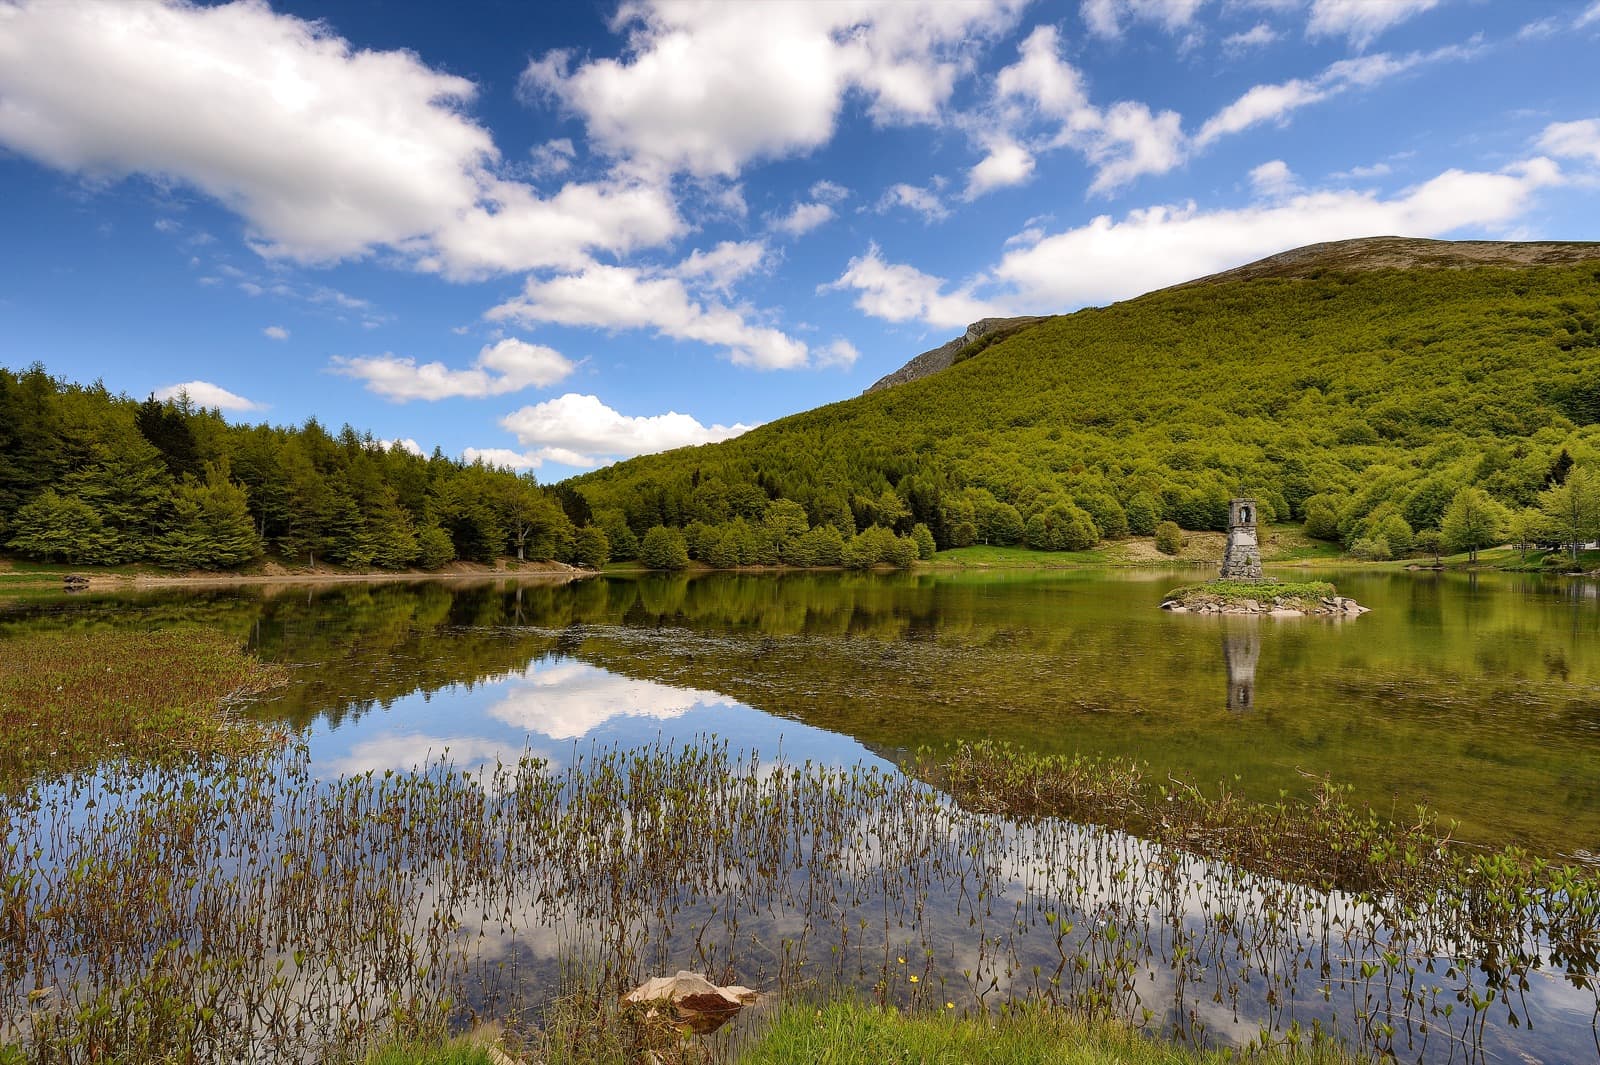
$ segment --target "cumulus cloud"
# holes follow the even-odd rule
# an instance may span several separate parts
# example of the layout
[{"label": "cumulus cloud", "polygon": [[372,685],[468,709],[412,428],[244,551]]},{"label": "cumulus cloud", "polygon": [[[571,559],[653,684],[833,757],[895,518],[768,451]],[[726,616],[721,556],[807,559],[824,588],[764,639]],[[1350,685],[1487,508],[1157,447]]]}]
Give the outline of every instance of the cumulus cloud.
[{"label": "cumulus cloud", "polygon": [[1538,141],[1539,147],[1550,154],[1565,158],[1574,158],[1600,165],[1600,118],[1550,124],[1546,127]]},{"label": "cumulus cloud", "polygon": [[1108,39],[1117,39],[1123,34],[1126,22],[1130,20],[1153,22],[1172,32],[1188,28],[1193,24],[1195,14],[1206,0],[1082,0],[1079,11],[1092,34]]},{"label": "cumulus cloud", "polygon": [[571,167],[576,155],[576,150],[571,138],[558,138],[530,148],[531,165],[536,176],[560,175]]},{"label": "cumulus cloud", "polygon": [[874,242],[864,255],[852,259],[843,274],[836,281],[820,287],[822,291],[851,289],[859,292],[854,305],[869,316],[895,322],[917,320],[936,327],[963,326],[978,319],[1005,313],[994,305],[972,295],[968,288],[946,293],[943,279],[922,272],[909,265],[888,263],[882,257],[879,247]]},{"label": "cumulus cloud", "polygon": [[1298,183],[1293,173],[1283,160],[1273,160],[1256,167],[1250,171],[1249,177],[1252,186],[1258,195],[1274,199],[1283,197],[1298,191]]},{"label": "cumulus cloud", "polygon": [[387,451],[397,447],[404,452],[420,457],[424,456],[425,452],[414,438],[397,438],[395,439],[381,439],[377,442],[381,448]]},{"label": "cumulus cloud", "polygon": [[766,260],[768,252],[765,242],[757,240],[741,242],[722,241],[707,253],[697,248],[670,271],[674,276],[699,282],[708,288],[726,292],[739,280],[762,267]]},{"label": "cumulus cloud", "polygon": [[263,333],[267,338],[282,341],[287,340],[290,335],[289,330],[284,327],[276,325],[271,325],[263,329]]},{"label": "cumulus cloud", "polygon": [[627,416],[604,404],[596,395],[569,394],[520,409],[502,418],[500,425],[515,434],[522,446],[533,449],[531,456],[576,465],[593,465],[684,446],[728,440],[755,427],[743,424],[705,426],[690,415],[673,412],[650,416]]},{"label": "cumulus cloud", "polygon": [[881,214],[897,208],[904,208],[919,214],[928,222],[941,221],[948,217],[950,213],[936,193],[928,188],[911,185],[907,183],[897,183],[886,190],[874,209]]},{"label": "cumulus cloud", "polygon": [[1016,288],[1011,302],[1029,310],[1057,312],[1073,306],[1108,302],[1201,276],[1294,247],[1318,242],[1374,235],[1443,236],[1466,227],[1500,227],[1525,214],[1538,190],[1562,181],[1558,167],[1548,159],[1536,158],[1497,173],[1451,170],[1387,200],[1368,190],[1306,191],[1278,201],[1229,210],[1201,211],[1193,203],[1135,210],[1118,222],[1107,215],[1006,254],[992,275]]},{"label": "cumulus cloud", "polygon": [[845,368],[852,367],[859,357],[859,352],[853,344],[847,340],[840,338],[831,342],[818,356],[818,365]]},{"label": "cumulus cloud", "polygon": [[439,361],[418,365],[413,358],[387,354],[376,356],[332,357],[333,372],[363,380],[368,390],[395,401],[436,400],[454,397],[479,398],[516,392],[531,387],[546,387],[567,377],[575,368],[575,364],[551,348],[508,337],[481,349],[471,368],[452,370]]},{"label": "cumulus cloud", "polygon": [[488,132],[464,113],[477,91],[470,81],[429,68],[411,51],[357,51],[323,24],[275,12],[258,0],[203,6],[176,0],[86,0],[74,4],[14,0],[0,23],[0,144],[57,169],[101,179],[136,175],[194,186],[241,215],[261,253],[314,264],[361,257],[383,247],[424,267],[454,276],[572,264],[594,249],[617,253],[670,240],[684,230],[670,195],[634,180],[569,186],[550,199],[494,174],[500,156]]},{"label": "cumulus cloud", "polygon": [[[1001,70],[995,78],[996,121],[1016,144],[1016,132],[1032,122],[1048,121],[1055,129],[1035,150],[1070,147],[1080,152],[1097,170],[1090,193],[1107,193],[1145,174],[1164,173],[1182,163],[1185,149],[1180,116],[1174,111],[1153,112],[1143,103],[1123,100],[1103,109],[1090,102],[1082,74],[1062,57],[1060,36],[1055,26],[1039,26],[1020,44],[1018,61]],[[969,176],[969,194],[1025,180],[1032,168],[1032,157],[991,151]],[[990,144],[1006,144],[987,130],[982,138]]]},{"label": "cumulus cloud", "polygon": [[967,189],[963,197],[969,201],[994,189],[1022,184],[1031,177],[1035,166],[1034,158],[1029,151],[1009,138],[1000,138],[990,146],[988,155],[969,171]]},{"label": "cumulus cloud", "polygon": [[1313,0],[1306,34],[1313,38],[1325,36],[1344,36],[1358,48],[1363,48],[1387,29],[1435,7],[1440,0]]},{"label": "cumulus cloud", "polygon": [[505,448],[484,448],[468,447],[463,449],[462,458],[466,463],[476,463],[481,462],[488,466],[522,470],[537,468],[544,460],[543,456],[520,452]]},{"label": "cumulus cloud", "polygon": [[525,99],[552,98],[584,120],[591,143],[648,171],[735,176],[751,160],[780,158],[809,151],[829,140],[846,96],[858,93],[874,120],[883,123],[935,122],[966,65],[971,40],[1008,31],[1022,5],[1020,0],[863,0],[851,3],[815,3],[808,0],[772,0],[751,4],[681,4],[642,0],[624,5],[612,24],[615,32],[627,34],[629,48],[623,57],[576,60],[569,52],[553,51],[531,62],[520,80]]},{"label": "cumulus cloud", "polygon": [[487,711],[489,716],[510,725],[558,740],[579,739],[616,718],[633,717],[662,721],[677,718],[698,707],[738,707],[738,702],[715,692],[676,687],[626,677],[584,663],[567,660],[542,659],[533,663],[505,696]]},{"label": "cumulus cloud", "polygon": [[691,296],[682,278],[634,267],[591,264],[578,272],[546,279],[528,278],[522,294],[489,310],[486,317],[499,321],[540,322],[614,330],[649,329],[662,336],[721,347],[733,363],[763,369],[801,368],[807,365],[808,346],[778,330],[748,322],[745,312],[709,299],[702,301]]},{"label": "cumulus cloud", "polygon": [[819,202],[797,203],[788,213],[774,220],[772,224],[773,228],[794,237],[800,236],[824,224],[835,216],[834,208],[828,204]]},{"label": "cumulus cloud", "polygon": [[264,405],[248,399],[210,382],[202,380],[192,380],[155,389],[155,398],[163,400],[178,400],[185,397],[195,406],[206,409],[216,408],[226,411],[248,412],[264,409]]}]

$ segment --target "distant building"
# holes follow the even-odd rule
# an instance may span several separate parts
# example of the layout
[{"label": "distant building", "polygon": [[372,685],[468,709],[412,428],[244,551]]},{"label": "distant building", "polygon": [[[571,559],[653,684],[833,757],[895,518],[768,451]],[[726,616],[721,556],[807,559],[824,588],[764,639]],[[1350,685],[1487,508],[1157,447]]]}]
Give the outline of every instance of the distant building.
[{"label": "distant building", "polygon": [[1225,579],[1258,580],[1263,578],[1257,532],[1257,505],[1254,499],[1238,498],[1230,501],[1229,529],[1221,567],[1221,577]]}]

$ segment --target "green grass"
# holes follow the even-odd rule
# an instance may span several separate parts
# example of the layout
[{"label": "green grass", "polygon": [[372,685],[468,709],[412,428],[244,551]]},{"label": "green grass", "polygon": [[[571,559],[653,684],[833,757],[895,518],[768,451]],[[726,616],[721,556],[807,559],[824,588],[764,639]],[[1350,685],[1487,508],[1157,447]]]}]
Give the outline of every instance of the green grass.
[{"label": "green grass", "polygon": [[1110,560],[1108,553],[1104,548],[1070,552],[1041,551],[1019,546],[975,545],[970,547],[949,549],[937,552],[931,561],[932,565],[959,568],[1003,567],[1018,568],[1066,568],[1082,565],[1106,565]]},{"label": "green grass", "polygon": [[1207,602],[1235,603],[1251,600],[1262,603],[1281,598],[1302,603],[1311,603],[1337,594],[1335,586],[1329,582],[1313,581],[1288,582],[1275,580],[1255,581],[1223,580],[1219,579],[1202,584],[1183,587],[1167,592],[1164,600],[1176,600],[1187,606]]},{"label": "green grass", "polygon": [[[1042,1008],[1024,1008],[982,1017],[908,1015],[864,1004],[840,1003],[819,1010],[799,1004],[784,1009],[766,1033],[736,1059],[740,1065],[794,1065],[801,1062],[834,1065],[881,1065],[912,1062],[922,1065],[963,1065],[977,1061],[997,1065],[1206,1065],[1239,1060],[1227,1051],[1199,1052],[1173,1043],[1152,1039],[1120,1025]],[[1359,1060],[1326,1045],[1309,1049],[1259,1052],[1246,1059],[1268,1065],[1332,1065]]]},{"label": "green grass", "polygon": [[363,1065],[491,1065],[491,1060],[486,1047],[464,1037],[442,1043],[432,1042],[397,1044],[379,1048],[368,1055]]}]

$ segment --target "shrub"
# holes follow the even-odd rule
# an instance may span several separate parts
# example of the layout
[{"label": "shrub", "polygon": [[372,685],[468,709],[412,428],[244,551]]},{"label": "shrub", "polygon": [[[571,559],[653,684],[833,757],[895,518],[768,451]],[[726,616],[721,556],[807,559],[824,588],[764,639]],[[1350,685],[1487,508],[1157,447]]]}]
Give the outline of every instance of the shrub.
[{"label": "shrub", "polygon": [[419,566],[427,570],[436,570],[454,560],[456,556],[453,543],[448,533],[438,525],[429,525],[420,530],[417,536]]},{"label": "shrub", "polygon": [[1391,547],[1387,539],[1380,535],[1359,538],[1350,546],[1349,553],[1354,557],[1371,561],[1381,561],[1393,558]]},{"label": "shrub", "polygon": [[1182,531],[1176,523],[1171,521],[1162,521],[1155,526],[1155,547],[1162,553],[1175,556],[1181,552],[1183,545],[1183,538]]},{"label": "shrub", "polygon": [[676,529],[658,525],[649,529],[639,546],[639,560],[650,569],[677,570],[687,568],[689,561],[686,543],[682,532]]}]

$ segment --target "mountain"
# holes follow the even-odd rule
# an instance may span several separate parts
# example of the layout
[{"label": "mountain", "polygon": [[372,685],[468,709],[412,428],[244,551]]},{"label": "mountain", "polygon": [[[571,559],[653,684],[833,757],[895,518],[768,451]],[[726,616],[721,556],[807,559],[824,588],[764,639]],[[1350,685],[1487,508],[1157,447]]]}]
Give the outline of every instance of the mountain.
[{"label": "mountain", "polygon": [[[1265,258],[1246,265],[1179,284],[1177,288],[1270,278],[1310,278],[1331,270],[1344,272],[1388,269],[1459,269],[1474,266],[1522,267],[1567,264],[1600,257],[1596,244],[1588,242],[1528,242],[1452,241],[1384,236],[1313,244]],[[970,324],[963,335],[921,354],[867,388],[868,393],[937,373],[1032,324],[1046,320],[1050,316],[1024,316],[1009,318],[986,318]]]},{"label": "mountain", "polygon": [[1046,320],[1046,316],[1021,316],[1009,318],[985,318],[969,325],[963,335],[915,357],[899,369],[881,378],[865,391],[869,393],[920,378],[945,369],[1016,333],[1027,326]]},{"label": "mountain", "polygon": [[1196,530],[1224,526],[1229,496],[1249,492],[1262,501],[1265,517],[1316,517],[1319,530],[1352,539],[1387,521],[1395,534],[1437,526],[1444,505],[1461,486],[1479,485],[1508,506],[1524,506],[1571,464],[1600,466],[1600,244],[1453,242],[1377,238],[1309,247],[1109,306],[984,331],[955,350],[947,367],[919,377],[908,365],[898,384],[764,425],[734,440],[634,459],[572,480],[562,489],[635,528],[759,519],[766,501],[785,497],[804,505],[809,521],[850,528],[927,524],[941,546],[977,539],[1015,539],[1018,530],[1090,515],[1100,534],[1147,530],[1159,518]]}]

